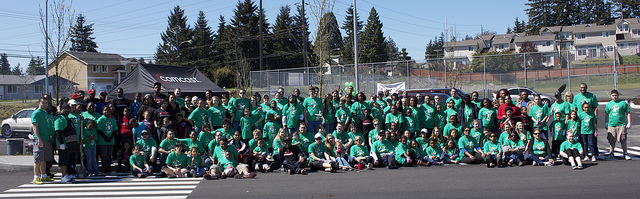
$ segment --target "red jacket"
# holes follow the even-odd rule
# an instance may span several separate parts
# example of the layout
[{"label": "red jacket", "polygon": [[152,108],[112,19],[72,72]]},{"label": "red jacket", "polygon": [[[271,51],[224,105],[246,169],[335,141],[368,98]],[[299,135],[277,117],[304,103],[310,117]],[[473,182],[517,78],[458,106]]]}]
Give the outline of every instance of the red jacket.
[{"label": "red jacket", "polygon": [[509,102],[500,106],[498,110],[497,117],[500,122],[502,120],[504,115],[506,115],[505,110],[507,108],[511,108],[513,111],[512,116],[516,116],[520,115],[520,109],[510,102]]}]

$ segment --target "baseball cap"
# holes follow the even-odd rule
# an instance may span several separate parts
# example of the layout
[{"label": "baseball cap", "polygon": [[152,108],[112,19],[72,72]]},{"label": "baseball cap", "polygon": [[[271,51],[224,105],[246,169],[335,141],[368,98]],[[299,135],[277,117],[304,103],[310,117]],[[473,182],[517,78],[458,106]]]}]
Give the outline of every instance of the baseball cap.
[{"label": "baseball cap", "polygon": [[378,91],[378,93],[376,94],[380,95],[384,95],[384,92],[382,91]]},{"label": "baseball cap", "polygon": [[146,130],[142,130],[141,133],[141,135],[149,134],[150,133]]},{"label": "baseball cap", "polygon": [[89,92],[87,93],[91,94],[95,94],[95,90],[93,89],[91,89],[87,91]]},{"label": "baseball cap", "polygon": [[77,101],[73,99],[72,99],[68,101],[68,104],[71,105],[77,105]]},{"label": "baseball cap", "polygon": [[318,138],[322,138],[322,134],[320,133],[316,133],[314,137],[314,139]]}]

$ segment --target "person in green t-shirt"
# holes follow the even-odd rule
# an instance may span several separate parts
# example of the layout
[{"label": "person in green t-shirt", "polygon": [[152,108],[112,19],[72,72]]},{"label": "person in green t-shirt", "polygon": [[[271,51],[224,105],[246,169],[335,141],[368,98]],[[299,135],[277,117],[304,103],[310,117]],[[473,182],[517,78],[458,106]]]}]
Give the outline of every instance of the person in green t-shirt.
[{"label": "person in green t-shirt", "polygon": [[478,115],[478,119],[481,123],[483,128],[492,129],[490,130],[494,131],[498,129],[497,112],[496,110],[491,103],[491,102],[488,98],[484,98],[486,99],[483,99],[483,103],[484,107],[479,110]]},{"label": "person in green t-shirt", "polygon": [[203,144],[199,141],[197,140],[198,134],[197,132],[192,130],[189,135],[189,138],[187,138],[179,139],[180,143],[181,141],[185,149],[185,151],[194,147],[196,147],[203,155],[205,151]]},{"label": "person in green t-shirt", "polygon": [[[546,140],[542,139],[540,130],[535,128],[533,135],[534,139],[530,140],[527,147],[526,146],[527,150],[525,159],[532,162],[533,166],[541,165],[550,166],[554,166],[554,160],[552,156],[551,157],[551,152],[549,144]],[[561,118],[562,116],[560,113],[559,117]]]},{"label": "person in green t-shirt", "polygon": [[366,168],[370,170],[371,169],[373,168],[373,159],[370,155],[370,153],[366,146],[364,145],[363,138],[362,136],[358,135],[359,136],[355,136],[354,141],[355,139],[355,145],[353,145],[350,149],[350,155],[355,162],[366,165]]},{"label": "person in green t-shirt", "polygon": [[187,153],[188,161],[188,167],[187,165],[189,175],[193,177],[203,177],[203,176],[206,172],[205,167],[204,169],[203,157],[205,157],[201,155],[201,153],[197,147],[191,147],[189,152]]},{"label": "person in green t-shirt", "polygon": [[171,152],[167,157],[166,161],[164,162],[166,166],[163,166],[162,171],[170,177],[168,178],[174,178],[179,177],[181,178],[186,177],[187,170],[189,161],[187,155],[184,153],[182,151],[183,146],[181,142],[177,142],[175,145],[175,151]]},{"label": "person in green t-shirt", "polygon": [[435,109],[436,111],[434,114],[434,123],[439,129],[443,130],[447,123],[447,119],[445,114],[442,110],[442,106],[441,104],[437,104]]},{"label": "person in green t-shirt", "polygon": [[307,123],[307,121],[304,115],[304,108],[300,105],[298,104],[295,96],[291,95],[288,99],[289,99],[288,104],[285,105],[282,110],[282,120],[283,127],[287,128],[288,137],[291,137],[293,133],[298,126],[298,124],[302,122]]},{"label": "person in green t-shirt", "polygon": [[96,124],[94,120],[87,120],[87,125],[83,129],[82,137],[83,143],[82,141],[83,146],[84,154],[87,159],[87,164],[85,165],[89,174],[98,174],[97,157],[97,137]]},{"label": "person in green t-shirt", "polygon": [[631,129],[631,120],[630,107],[626,102],[619,99],[619,92],[616,90],[612,90],[610,94],[612,100],[607,103],[605,110],[605,123],[607,131],[607,138],[609,142],[610,148],[609,154],[607,156],[613,159],[614,155],[613,153],[616,143],[616,142],[620,142],[624,154],[625,160],[631,160],[631,157],[627,153],[627,129]]},{"label": "person in green t-shirt", "polygon": [[337,123],[341,123],[345,124],[350,121],[351,121],[351,113],[349,109],[345,107],[346,101],[347,100],[339,100],[339,107],[335,112],[335,118],[336,118],[335,122]]},{"label": "person in green t-shirt", "polygon": [[138,140],[135,144],[135,146],[140,146],[144,156],[147,158],[147,162],[148,162],[155,166],[155,162],[157,155],[158,146],[156,141],[152,138],[150,138],[150,134],[147,130],[143,130],[141,133],[142,139]]},{"label": "person in green t-shirt", "polygon": [[197,108],[192,111],[188,118],[190,123],[194,128],[195,132],[200,132],[202,127],[205,123],[209,121],[209,119],[207,115],[208,113],[207,109],[205,109],[205,101],[201,98],[197,100]]},{"label": "person in green t-shirt", "polygon": [[133,148],[132,154],[129,158],[129,160],[131,167],[131,174],[135,177],[142,178],[146,178],[144,177],[148,176],[151,171],[151,169],[147,162],[145,157],[143,153],[141,151],[141,146],[137,145],[136,144]]},{"label": "person in green t-shirt", "polygon": [[580,118],[580,132],[583,143],[583,148],[585,156],[584,157],[584,161],[588,160],[587,159],[589,154],[591,154],[591,161],[597,161],[598,152],[597,147],[595,133],[597,129],[597,116],[595,116],[593,112],[589,112],[591,106],[587,103],[583,103],[581,107],[583,111],[578,113],[578,117]]},{"label": "person in green t-shirt", "polygon": [[173,130],[169,130],[167,133],[166,138],[162,140],[159,146],[158,151],[161,166],[163,165],[166,160],[166,159],[170,153],[176,150],[175,147],[176,143],[180,142],[179,141],[178,139],[175,139],[175,134]]},{"label": "person in green t-shirt", "polygon": [[109,107],[105,106],[103,109],[103,115],[96,121],[97,125],[98,141],[98,146],[100,153],[102,165],[102,172],[109,172],[111,161],[111,156],[113,149],[114,144],[115,146],[115,136],[117,132],[118,128],[117,121],[111,117],[111,113]]},{"label": "person in green t-shirt", "polygon": [[454,107],[453,107],[456,111],[459,108],[462,102],[462,97],[461,99],[458,95],[457,97],[457,90],[453,88],[450,92],[450,97],[444,102],[448,104],[451,101],[455,102],[454,103]]},{"label": "person in green t-shirt", "polygon": [[390,112],[386,114],[385,119],[385,123],[388,128],[390,127],[392,123],[394,123],[398,124],[399,129],[398,127],[398,129],[395,130],[401,130],[399,128],[401,128],[402,128],[405,122],[404,120],[404,116],[398,111],[396,106],[390,106]]},{"label": "person in green t-shirt", "polygon": [[204,151],[200,151],[204,154],[206,154],[208,153],[208,149],[206,146],[210,141],[214,139],[214,135],[211,132],[210,125],[206,124],[203,127],[203,131],[199,133],[197,137],[197,141],[201,143],[204,149]]},{"label": "person in green t-shirt", "polygon": [[551,149],[552,153],[554,157],[558,157],[557,156],[559,152],[559,147],[562,142],[564,142],[566,135],[566,125],[564,121],[562,119],[563,116],[561,112],[557,112],[553,115],[555,116],[555,120],[550,123],[551,132],[552,134],[552,139],[553,137],[551,144],[552,144]]},{"label": "person in green t-shirt", "polygon": [[239,128],[241,132],[241,137],[244,141],[248,141],[252,136],[252,128],[256,125],[251,117],[251,113],[250,108],[249,109],[248,107],[244,109],[242,118],[240,118],[239,124]]},{"label": "person in green t-shirt", "polygon": [[475,138],[470,137],[471,127],[467,126],[463,129],[463,136],[458,139],[458,146],[460,150],[460,156],[462,157],[461,162],[469,164],[477,164],[483,162],[484,153],[482,149]]},{"label": "person in green t-shirt", "polygon": [[226,112],[227,114],[227,109],[223,106],[220,104],[220,100],[217,96],[213,96],[212,99],[212,106],[206,111],[208,111],[207,116],[211,125],[211,129],[217,129],[222,127],[222,122],[225,118]]},{"label": "person in green t-shirt", "polygon": [[587,111],[594,113],[597,118],[598,114],[598,110],[597,112],[598,102],[597,98],[593,93],[587,92],[588,87],[586,83],[581,83],[580,86],[580,93],[577,94],[573,99],[573,106],[578,112],[579,113],[583,111],[581,108],[582,104],[586,103],[590,105],[590,109]]},{"label": "person in green t-shirt", "polygon": [[264,140],[260,139],[254,142],[256,143],[254,147],[255,148],[252,148],[254,160],[252,162],[256,171],[260,171],[264,173],[264,172],[271,171],[271,169],[268,163],[267,158],[268,157],[270,153],[269,153]]},{"label": "person in green t-shirt", "polygon": [[444,113],[447,119],[449,122],[452,115],[457,117],[457,113],[458,113],[457,109],[455,108],[455,104],[453,100],[446,102],[446,110],[444,110]]},{"label": "person in green t-shirt", "polygon": [[562,157],[564,166],[565,165],[571,165],[573,170],[574,169],[583,169],[582,162],[583,161],[579,158],[584,155],[582,145],[576,140],[573,132],[569,131],[567,133],[567,140],[561,144],[560,149],[560,157]]},{"label": "person in green t-shirt", "polygon": [[396,161],[394,157],[394,150],[395,148],[392,143],[388,140],[386,138],[385,132],[382,131],[378,133],[379,140],[374,142],[371,148],[371,155],[374,159],[374,166],[379,167],[383,167],[387,166],[391,169],[396,167]]},{"label": "person in green t-shirt", "polygon": [[309,165],[312,170],[319,170],[323,169],[328,172],[335,172],[338,167],[338,163],[334,161],[331,161],[330,151],[327,148],[323,142],[323,135],[317,132],[314,137],[314,143],[310,144],[308,149],[309,159]]},{"label": "person in green t-shirt", "polygon": [[443,153],[442,149],[437,140],[429,138],[428,143],[428,147],[425,149],[426,161],[428,161],[428,165],[426,166],[433,165],[438,165],[440,166],[444,164]]},{"label": "person in green t-shirt", "polygon": [[497,132],[493,132],[488,136],[489,138],[489,142],[485,143],[484,144],[483,149],[484,155],[483,153],[483,158],[488,168],[489,167],[493,167],[497,165],[497,166],[501,167],[502,163],[502,148],[501,144],[497,141],[498,137]]},{"label": "person in green t-shirt", "polygon": [[309,97],[305,98],[303,102],[301,102],[305,110],[305,116],[308,122],[308,127],[311,132],[317,132],[322,122],[324,107],[322,100],[318,97],[316,91],[314,87],[310,87],[308,93],[309,91]]},{"label": "person in green t-shirt", "polygon": [[413,150],[411,150],[409,139],[408,137],[403,135],[404,136],[401,136],[400,142],[397,147],[396,147],[394,152],[395,160],[398,163],[397,166],[402,167],[412,166],[415,163],[413,159],[415,154]]},{"label": "person in green t-shirt", "polygon": [[505,161],[507,161],[508,166],[513,166],[511,165],[517,164],[520,166],[524,166],[523,159],[524,161],[523,153],[525,149],[525,147],[524,143],[520,138],[518,133],[514,131],[512,131],[509,135],[508,139],[502,143],[503,150],[505,158]]},{"label": "person in green t-shirt", "polygon": [[530,116],[532,121],[534,125],[532,126],[535,128],[539,128],[542,133],[543,137],[543,139],[545,139],[549,138],[548,135],[548,127],[547,123],[549,116],[549,110],[547,106],[543,104],[540,95],[536,95],[535,94],[534,99],[535,104],[531,106],[530,110],[529,108],[528,116]]}]

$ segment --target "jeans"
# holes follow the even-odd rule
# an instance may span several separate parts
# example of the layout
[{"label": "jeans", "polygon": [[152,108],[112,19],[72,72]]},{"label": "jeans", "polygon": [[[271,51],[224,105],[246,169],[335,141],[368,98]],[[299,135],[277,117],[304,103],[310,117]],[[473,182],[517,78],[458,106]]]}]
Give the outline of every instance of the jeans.
[{"label": "jeans", "polygon": [[594,134],[582,134],[581,136],[584,143],[582,146],[584,146],[583,147],[584,156],[586,157],[589,151],[591,153],[593,157],[597,157],[598,153],[595,142],[596,142],[596,140],[594,136]]},{"label": "jeans", "polygon": [[310,132],[314,134],[318,132],[319,128],[322,123],[322,121],[308,121],[308,127],[307,131]]},{"label": "jeans", "polygon": [[232,127],[234,130],[235,131],[240,131],[241,133],[241,130],[239,126],[239,122],[237,121],[233,121],[232,123]]},{"label": "jeans", "polygon": [[285,169],[294,171],[294,173],[300,173],[298,172],[302,169],[303,163],[298,161],[292,161],[284,160],[283,165],[283,166]]},{"label": "jeans", "polygon": [[144,177],[148,176],[149,171],[145,168],[142,168],[142,172],[136,169],[132,169],[131,174],[135,177],[137,177],[137,174],[143,174],[139,177],[142,178],[146,178]]},{"label": "jeans", "polygon": [[542,131],[541,129],[540,133],[541,131],[541,136],[543,137],[540,137],[544,140],[547,140],[548,136],[548,131],[544,130],[546,131]]},{"label": "jeans", "polygon": [[[202,128],[203,127],[194,127],[194,131],[199,134],[201,132]],[[188,134],[184,136],[187,137],[190,133],[191,132],[185,132],[185,134]]]},{"label": "jeans", "polygon": [[519,153],[506,153],[505,156],[505,161],[511,161],[512,159],[513,163],[518,163],[523,159],[523,155]]},{"label": "jeans", "polygon": [[335,123],[326,123],[324,124],[325,132],[333,132],[335,129]]},{"label": "jeans", "polygon": [[112,164],[112,159],[111,155],[113,150],[113,145],[99,145],[101,159],[102,165],[102,169],[108,172],[110,168],[111,162]]},{"label": "jeans", "polygon": [[198,168],[194,168],[190,169],[190,172],[194,172],[192,173],[196,176],[194,177],[201,177],[205,174],[206,170],[202,167],[196,167]]},{"label": "jeans", "polygon": [[84,154],[86,158],[86,163],[87,163],[86,167],[89,173],[92,174],[98,174],[97,155],[97,148],[95,147],[91,148],[84,148]]},{"label": "jeans", "polygon": [[[542,164],[545,162],[541,160],[539,160],[541,159],[537,156],[533,154],[528,153],[525,155],[525,159],[529,161],[539,163],[537,164]],[[549,156],[545,157],[546,160],[550,159],[549,158]]]},{"label": "jeans", "polygon": [[484,156],[486,157],[485,158],[484,160],[488,167],[491,163],[498,164],[497,160],[500,158],[495,154],[488,154]]}]

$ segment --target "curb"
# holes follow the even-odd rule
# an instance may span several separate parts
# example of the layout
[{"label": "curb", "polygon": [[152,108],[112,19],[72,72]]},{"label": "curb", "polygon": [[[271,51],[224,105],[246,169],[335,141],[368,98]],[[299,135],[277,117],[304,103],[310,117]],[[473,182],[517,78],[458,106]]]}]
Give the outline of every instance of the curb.
[{"label": "curb", "polygon": [[640,105],[636,105],[632,100],[630,103],[629,101],[630,108],[636,109],[640,109]]},{"label": "curb", "polygon": [[0,171],[33,171],[33,165],[28,166],[26,165],[15,165],[0,163]]}]

